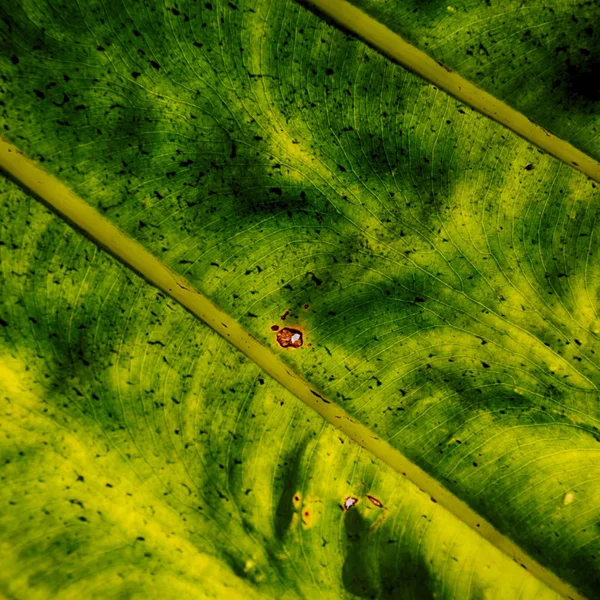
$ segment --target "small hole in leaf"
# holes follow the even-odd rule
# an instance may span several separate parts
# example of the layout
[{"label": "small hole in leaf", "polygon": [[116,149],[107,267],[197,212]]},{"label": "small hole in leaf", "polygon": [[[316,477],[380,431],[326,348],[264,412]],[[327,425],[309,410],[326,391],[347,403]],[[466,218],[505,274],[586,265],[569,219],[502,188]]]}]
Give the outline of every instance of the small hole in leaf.
[{"label": "small hole in leaf", "polygon": [[368,500],[373,504],[378,507],[382,509],[383,505],[381,502],[381,501],[374,497],[369,495],[367,495]]},{"label": "small hole in leaf", "polygon": [[344,511],[349,511],[352,507],[358,503],[358,499],[355,497],[349,496],[344,500],[343,507]]},{"label": "small hole in leaf", "polygon": [[280,345],[280,346],[285,348],[290,347],[297,348],[303,346],[303,336],[302,332],[296,329],[288,328],[284,328],[277,332],[277,341]]}]

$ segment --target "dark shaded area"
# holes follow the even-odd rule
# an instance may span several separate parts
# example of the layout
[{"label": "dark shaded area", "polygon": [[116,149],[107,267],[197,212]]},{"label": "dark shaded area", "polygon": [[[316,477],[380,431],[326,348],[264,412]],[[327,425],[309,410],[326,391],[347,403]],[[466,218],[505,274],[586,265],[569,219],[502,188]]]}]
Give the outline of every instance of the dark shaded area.
[{"label": "dark shaded area", "polygon": [[281,492],[274,516],[274,523],[275,535],[278,540],[283,542],[290,528],[294,512],[295,512],[294,499],[298,491],[297,488],[298,483],[301,479],[301,453],[295,453],[287,456],[283,462],[283,469],[280,470],[284,475],[278,482],[277,487]]},{"label": "dark shaded area", "polygon": [[409,600],[434,598],[433,591],[430,587],[431,576],[426,565],[420,559],[417,563],[412,556],[398,556],[394,553],[377,552],[378,538],[377,530],[371,530],[372,524],[357,510],[349,510],[343,514],[346,540],[346,554],[342,572],[343,583],[348,592],[359,598],[394,600]]},{"label": "dark shaded area", "polygon": [[582,103],[587,106],[590,113],[595,107],[589,105],[590,101],[594,103],[600,101],[600,58],[595,54],[577,64],[569,63],[566,68],[566,88],[571,98],[577,103]]}]

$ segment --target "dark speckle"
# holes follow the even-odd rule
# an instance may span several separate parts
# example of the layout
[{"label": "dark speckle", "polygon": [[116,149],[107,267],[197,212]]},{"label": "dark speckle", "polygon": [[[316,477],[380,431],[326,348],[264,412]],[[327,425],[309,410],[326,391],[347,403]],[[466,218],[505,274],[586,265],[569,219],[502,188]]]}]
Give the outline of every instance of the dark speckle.
[{"label": "dark speckle", "polygon": [[154,60],[150,60],[150,63],[152,67],[156,70],[159,70],[160,68],[160,66],[158,62]]},{"label": "dark speckle", "polygon": [[17,65],[19,63],[19,59],[16,55],[12,55],[10,59],[11,60],[12,64]]},{"label": "dark speckle", "polygon": [[35,89],[33,91],[39,99],[45,99],[45,95],[42,91]]},{"label": "dark speckle", "polygon": [[315,396],[322,400],[324,402],[328,404],[332,403],[331,402],[318,393],[312,390],[311,389],[311,393]]}]

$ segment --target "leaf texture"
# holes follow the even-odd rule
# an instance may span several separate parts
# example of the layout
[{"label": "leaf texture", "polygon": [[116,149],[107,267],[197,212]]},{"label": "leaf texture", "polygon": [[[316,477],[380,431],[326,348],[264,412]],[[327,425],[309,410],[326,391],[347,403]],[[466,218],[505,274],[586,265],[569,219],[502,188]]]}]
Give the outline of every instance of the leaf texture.
[{"label": "leaf texture", "polygon": [[[469,597],[493,592],[497,598],[555,598],[559,597],[407,480],[373,457],[306,407],[209,328],[126,269],[8,182],[3,181],[1,215],[3,295],[0,364],[2,420],[0,518],[2,568],[0,591],[9,598],[174,598],[180,596],[206,598],[356,598]],[[349,497],[357,503],[343,511]]]},{"label": "leaf texture", "polygon": [[[242,2],[166,5],[112,3],[65,4],[9,2],[2,40],[5,136],[216,303],[322,393],[434,477],[544,565],[591,598],[598,593],[598,401],[599,267],[597,245],[598,190],[595,183],[385,58],[295,3]],[[107,315],[129,314],[121,323],[97,328],[97,336],[126,335],[138,341],[101,344],[90,365],[106,361],[115,400],[101,400],[98,410],[121,409],[121,438],[133,463],[161,463],[141,478],[160,496],[187,493],[178,486],[187,461],[171,453],[176,419],[197,452],[219,455],[237,430],[227,419],[239,418],[240,432],[253,424],[243,405],[256,397],[272,427],[247,446],[254,468],[296,490],[324,460],[320,441],[310,459],[299,451],[313,434],[307,419],[330,432],[323,448],[336,447],[330,472],[342,471],[355,459],[340,453],[334,432],[273,384],[285,405],[296,407],[298,435],[278,428],[277,403],[254,391],[252,376],[234,366],[241,358],[200,325],[192,325],[206,345],[195,369],[219,388],[191,395],[189,412],[169,399],[189,371],[193,343],[174,325],[155,338],[152,331],[169,311],[191,320],[166,300],[154,311],[121,292]],[[77,266],[85,275],[62,319],[70,323],[56,342],[48,329],[39,339],[32,324],[29,345],[52,344],[45,352],[63,364],[75,345],[96,352],[95,344],[77,340],[72,323],[92,277],[109,286],[109,267]],[[347,476],[325,488],[303,488],[302,497],[328,497],[325,524],[333,530],[350,521],[360,539],[368,527],[338,507],[350,488],[371,511],[369,476]],[[67,284],[52,274],[64,261],[28,233],[29,258],[17,258],[22,268],[3,269],[6,279],[21,287],[25,272],[37,272],[61,294]],[[285,530],[271,499],[271,509],[257,501],[278,530],[262,529],[256,547],[268,582],[281,575],[282,587],[302,596],[302,572],[280,572],[265,548]],[[1,256],[25,247],[13,223],[29,220],[29,203],[9,202]],[[24,294],[37,308],[12,320],[22,326],[29,317],[47,323],[55,304],[46,284]],[[317,561],[332,580],[329,588],[316,575],[313,583],[339,594],[344,550],[331,547]],[[380,542],[377,558],[359,568],[400,570],[404,549],[395,554]],[[243,491],[229,457],[219,463],[241,515]],[[302,348],[280,348],[274,328],[292,327],[304,333]],[[463,574],[488,572],[473,565],[454,578],[462,597],[479,597],[487,583],[464,584]],[[367,575],[367,591],[345,587],[349,594],[385,597],[384,577]],[[424,597],[454,594],[450,582],[439,592],[434,574],[415,590]],[[247,584],[246,562],[238,558],[217,563],[240,576],[240,595]],[[204,535],[245,522],[227,513],[226,526],[212,512]],[[408,484],[376,462],[383,478],[373,497],[385,497],[383,485]],[[110,294],[90,286],[89,321]],[[92,410],[94,397],[80,385],[98,383],[77,365],[80,391]],[[205,494],[208,470],[190,475],[193,489]],[[97,436],[113,430],[105,413],[97,421]],[[202,417],[214,426],[214,434],[201,438]],[[272,446],[283,441],[287,458],[275,457]],[[27,342],[12,333],[11,354]],[[416,577],[423,559],[416,557],[407,577]],[[541,594],[526,577],[523,594]],[[161,467],[169,477],[167,486],[152,474]],[[223,417],[212,416],[213,402],[226,407]],[[214,596],[228,578],[215,576]],[[208,554],[220,561],[224,543]],[[187,564],[186,560],[164,570],[171,574]],[[272,499],[282,491],[263,484]],[[311,539],[310,557],[323,541]],[[27,360],[14,365],[21,379]],[[275,460],[287,462],[276,476]],[[192,503],[189,514],[204,522]],[[129,429],[134,414],[140,432]],[[44,403],[47,391],[32,394]],[[448,558],[453,541],[441,553]]]}]

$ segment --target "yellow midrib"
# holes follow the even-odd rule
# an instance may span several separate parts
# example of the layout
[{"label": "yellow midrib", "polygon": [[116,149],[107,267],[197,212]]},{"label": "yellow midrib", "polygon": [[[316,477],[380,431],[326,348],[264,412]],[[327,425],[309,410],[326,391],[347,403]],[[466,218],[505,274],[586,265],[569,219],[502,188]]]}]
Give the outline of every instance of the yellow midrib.
[{"label": "yellow midrib", "polygon": [[294,395],[368,451],[408,479],[433,498],[442,506],[503,552],[521,564],[553,590],[569,598],[583,600],[583,596],[553,573],[533,559],[466,504],[406,457],[313,388],[299,375],[291,370],[277,354],[257,340],[236,321],[212,302],[185,279],[172,271],[138,242],[127,235],[53,176],[47,173],[4,138],[0,137],[0,167],[73,225],[129,268],[174,299],[193,315],[202,320],[241,351]]},{"label": "yellow midrib", "polygon": [[571,144],[548,131],[508,105],[486,92],[405,40],[387,27],[345,0],[300,0],[311,6],[385,55],[479,112],[508,128],[521,137],[558,159],[583,173],[595,181],[600,182],[600,163]]}]

